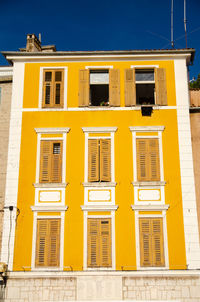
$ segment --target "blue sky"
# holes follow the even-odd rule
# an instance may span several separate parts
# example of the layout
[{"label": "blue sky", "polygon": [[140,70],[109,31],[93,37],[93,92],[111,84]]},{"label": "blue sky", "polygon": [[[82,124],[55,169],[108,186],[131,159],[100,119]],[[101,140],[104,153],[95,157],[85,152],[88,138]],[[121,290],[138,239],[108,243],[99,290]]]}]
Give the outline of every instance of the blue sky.
[{"label": "blue sky", "polygon": [[[42,45],[55,44],[58,50],[119,50],[142,49],[160,49],[171,48],[170,42],[171,38],[171,0],[123,0],[80,1],[56,0],[58,1],[46,0],[0,0],[0,51],[15,50],[26,45],[26,33],[42,34]],[[190,78],[195,77],[200,73],[200,0],[187,0],[187,18],[188,46],[196,49],[194,65],[190,67]],[[183,20],[184,18],[184,0],[174,0],[174,39],[176,48],[185,48],[185,40]],[[0,65],[7,65],[6,61],[1,54],[0,59]]]}]

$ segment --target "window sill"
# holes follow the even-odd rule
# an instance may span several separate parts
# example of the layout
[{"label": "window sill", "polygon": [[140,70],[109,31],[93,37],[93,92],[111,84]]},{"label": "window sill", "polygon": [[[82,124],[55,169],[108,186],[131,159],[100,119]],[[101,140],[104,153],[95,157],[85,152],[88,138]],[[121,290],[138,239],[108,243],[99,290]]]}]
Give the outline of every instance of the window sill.
[{"label": "window sill", "polygon": [[67,183],[33,183],[33,186],[36,188],[64,188],[69,184]]},{"label": "window sill", "polygon": [[149,186],[164,186],[166,185],[166,181],[145,181],[147,182],[143,181],[136,181],[131,183],[133,184],[131,185],[136,186],[140,186],[138,187],[142,186],[146,186],[144,187]]},{"label": "window sill", "polygon": [[116,187],[117,183],[115,182],[86,182],[82,183],[84,187]]}]

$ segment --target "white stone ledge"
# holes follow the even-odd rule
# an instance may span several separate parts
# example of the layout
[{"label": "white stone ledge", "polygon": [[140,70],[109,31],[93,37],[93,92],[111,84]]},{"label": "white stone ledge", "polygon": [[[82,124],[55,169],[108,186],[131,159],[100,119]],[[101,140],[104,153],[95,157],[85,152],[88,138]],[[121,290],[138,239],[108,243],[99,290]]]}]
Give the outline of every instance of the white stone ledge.
[{"label": "white stone ledge", "polygon": [[162,277],[180,277],[178,278],[186,277],[190,277],[195,276],[200,278],[200,270],[194,270],[170,270],[144,271],[125,271],[127,272],[119,271],[81,271],[83,272],[77,271],[72,272],[70,271],[65,271],[61,272],[59,271],[55,271],[54,270],[53,275],[51,271],[47,272],[38,271],[30,272],[8,272],[8,277],[11,278],[45,278],[50,277],[55,278],[66,277],[87,276],[112,276],[131,277],[135,278],[140,277],[157,277],[155,276]]}]

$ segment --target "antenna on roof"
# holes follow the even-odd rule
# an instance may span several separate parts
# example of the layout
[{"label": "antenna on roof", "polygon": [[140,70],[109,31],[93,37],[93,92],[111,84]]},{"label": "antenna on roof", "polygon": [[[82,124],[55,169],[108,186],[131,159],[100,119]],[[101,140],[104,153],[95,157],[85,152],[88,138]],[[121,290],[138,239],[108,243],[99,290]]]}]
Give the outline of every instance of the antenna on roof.
[{"label": "antenna on roof", "polygon": [[172,48],[174,48],[174,44],[173,31],[173,0],[171,0],[171,44]]},{"label": "antenna on roof", "polygon": [[186,25],[187,21],[186,18],[186,0],[184,0],[184,25],[185,35],[186,49],[187,47],[187,30]]}]

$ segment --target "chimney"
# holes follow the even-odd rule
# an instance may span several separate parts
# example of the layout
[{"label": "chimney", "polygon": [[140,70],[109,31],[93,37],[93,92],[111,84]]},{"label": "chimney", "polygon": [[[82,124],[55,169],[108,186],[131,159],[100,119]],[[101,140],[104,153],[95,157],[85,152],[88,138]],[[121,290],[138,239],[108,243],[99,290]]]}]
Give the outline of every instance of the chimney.
[{"label": "chimney", "polygon": [[26,51],[29,52],[37,52],[42,51],[41,47],[41,43],[35,34],[28,34],[27,37]]}]

